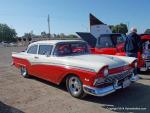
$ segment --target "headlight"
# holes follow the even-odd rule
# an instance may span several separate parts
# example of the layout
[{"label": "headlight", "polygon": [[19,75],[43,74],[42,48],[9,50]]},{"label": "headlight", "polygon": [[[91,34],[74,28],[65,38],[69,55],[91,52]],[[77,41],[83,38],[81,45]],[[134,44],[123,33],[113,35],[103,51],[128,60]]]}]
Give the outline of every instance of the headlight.
[{"label": "headlight", "polygon": [[107,76],[108,74],[108,68],[105,68],[103,72],[104,76]]},{"label": "headlight", "polygon": [[132,62],[131,67],[133,68],[137,68],[138,67],[138,63],[139,62],[136,61]]},{"label": "headlight", "polygon": [[97,78],[101,77],[100,78],[106,77],[109,73],[108,66],[105,66],[101,68],[97,74]]},{"label": "headlight", "polygon": [[137,61],[136,63],[135,61],[134,66],[137,67],[138,65]]}]

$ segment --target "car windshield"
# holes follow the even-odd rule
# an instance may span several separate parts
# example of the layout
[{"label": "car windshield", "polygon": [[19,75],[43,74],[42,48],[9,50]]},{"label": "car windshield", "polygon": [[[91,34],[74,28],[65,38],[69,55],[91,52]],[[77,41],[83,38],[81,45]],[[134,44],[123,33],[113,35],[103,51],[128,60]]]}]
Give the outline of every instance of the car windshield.
[{"label": "car windshield", "polygon": [[98,47],[105,48],[110,48],[114,47],[119,44],[124,43],[126,39],[126,36],[122,34],[105,34],[107,35],[103,35],[99,37],[98,43]]},{"label": "car windshield", "polygon": [[54,51],[54,55],[57,56],[65,56],[78,55],[89,54],[90,53],[89,50],[88,45],[86,43],[82,42],[75,42],[71,43],[63,43],[57,44]]}]

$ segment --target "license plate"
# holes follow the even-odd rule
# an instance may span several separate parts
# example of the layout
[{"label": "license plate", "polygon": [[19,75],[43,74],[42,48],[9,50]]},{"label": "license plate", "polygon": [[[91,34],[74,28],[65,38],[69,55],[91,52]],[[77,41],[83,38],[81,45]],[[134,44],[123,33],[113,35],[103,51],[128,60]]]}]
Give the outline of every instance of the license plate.
[{"label": "license plate", "polygon": [[129,86],[131,82],[129,79],[126,79],[123,83],[123,88],[125,88]]}]

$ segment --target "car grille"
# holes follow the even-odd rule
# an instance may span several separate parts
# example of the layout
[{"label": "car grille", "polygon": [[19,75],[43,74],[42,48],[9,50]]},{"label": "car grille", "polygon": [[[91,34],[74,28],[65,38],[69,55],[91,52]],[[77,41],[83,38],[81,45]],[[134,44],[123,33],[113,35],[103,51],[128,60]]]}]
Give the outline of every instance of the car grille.
[{"label": "car grille", "polygon": [[125,70],[127,71],[123,71],[119,73],[109,75],[105,78],[103,82],[101,81],[102,82],[98,81],[95,83],[93,84],[96,86],[100,86],[106,84],[111,84],[116,82],[117,81],[119,82],[117,83],[122,83],[122,81],[126,78],[130,78],[132,73],[132,70]]},{"label": "car grille", "polygon": [[113,82],[117,80],[119,81],[125,78],[126,78],[126,77],[131,75],[131,70],[126,70],[128,71],[124,71],[120,73],[109,75],[110,76],[106,77],[105,82]]}]

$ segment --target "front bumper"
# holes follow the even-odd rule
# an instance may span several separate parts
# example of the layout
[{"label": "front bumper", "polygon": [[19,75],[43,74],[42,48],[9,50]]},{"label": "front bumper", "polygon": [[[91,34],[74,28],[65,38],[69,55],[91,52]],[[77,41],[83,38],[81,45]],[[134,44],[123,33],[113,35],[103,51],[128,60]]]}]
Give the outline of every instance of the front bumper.
[{"label": "front bumper", "polygon": [[[117,90],[123,88],[123,86],[116,83],[112,84],[112,85],[102,88],[91,87],[89,86],[83,85],[83,89],[85,93],[90,94],[96,96],[105,96],[116,91]],[[138,80],[139,80],[139,76],[137,75],[132,75],[131,78],[127,79],[131,82],[134,82]]]}]

